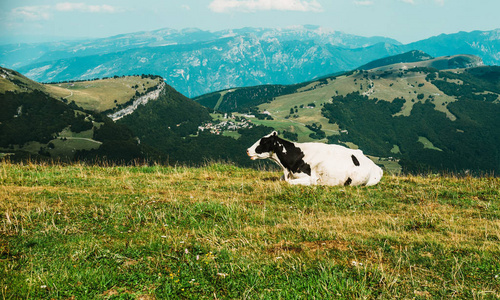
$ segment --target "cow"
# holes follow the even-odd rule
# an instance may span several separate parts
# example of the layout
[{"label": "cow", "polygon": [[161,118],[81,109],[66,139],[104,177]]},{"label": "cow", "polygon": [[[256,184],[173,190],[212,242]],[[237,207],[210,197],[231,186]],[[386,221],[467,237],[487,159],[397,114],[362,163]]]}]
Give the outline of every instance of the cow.
[{"label": "cow", "polygon": [[296,143],[285,140],[279,137],[275,130],[270,134],[265,136],[259,140],[247,150],[247,154],[252,160],[259,159],[271,159],[283,168],[284,174],[282,178],[290,184],[310,185],[349,186],[363,185],[370,186],[377,184],[381,179],[383,175],[383,170],[371,160],[363,154],[362,150],[354,150],[338,145],[315,143]]}]

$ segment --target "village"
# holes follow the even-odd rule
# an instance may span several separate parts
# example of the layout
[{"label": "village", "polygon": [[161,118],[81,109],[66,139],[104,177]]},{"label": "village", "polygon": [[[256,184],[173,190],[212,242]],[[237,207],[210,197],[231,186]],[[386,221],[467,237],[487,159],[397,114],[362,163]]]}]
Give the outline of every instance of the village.
[{"label": "village", "polygon": [[222,122],[220,119],[214,118],[214,121],[206,123],[198,127],[199,131],[208,131],[213,134],[220,135],[225,131],[237,131],[240,129],[251,129],[254,125],[250,119],[251,118],[255,118],[255,116],[253,115],[244,114],[240,116],[226,113],[223,115],[216,115],[220,118],[221,117],[223,118]]}]

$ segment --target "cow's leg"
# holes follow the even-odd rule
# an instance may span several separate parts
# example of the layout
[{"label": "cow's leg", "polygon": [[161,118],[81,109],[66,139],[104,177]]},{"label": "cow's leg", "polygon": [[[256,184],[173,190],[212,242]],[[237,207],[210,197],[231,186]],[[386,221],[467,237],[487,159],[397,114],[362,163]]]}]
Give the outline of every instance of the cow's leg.
[{"label": "cow's leg", "polygon": [[286,178],[286,179],[289,184],[296,185],[314,185],[315,183],[309,175],[305,174],[298,174],[300,175],[294,174],[295,175],[291,178]]}]

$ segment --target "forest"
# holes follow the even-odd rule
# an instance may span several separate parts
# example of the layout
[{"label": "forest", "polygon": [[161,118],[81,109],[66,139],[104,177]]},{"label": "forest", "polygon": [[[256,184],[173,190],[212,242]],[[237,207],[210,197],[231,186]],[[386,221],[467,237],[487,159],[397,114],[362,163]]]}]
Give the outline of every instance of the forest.
[{"label": "forest", "polygon": [[85,113],[77,114],[72,107],[54,99],[42,92],[36,90],[31,93],[19,93],[7,92],[3,95],[0,103],[2,107],[0,111],[0,147],[8,148],[14,145],[23,145],[28,142],[34,140],[42,143],[46,143],[53,139],[58,132],[62,131],[65,127],[70,126],[74,132],[79,132],[92,128],[92,122],[86,119]]},{"label": "forest", "polygon": [[[405,172],[444,171],[457,172],[463,170],[474,172],[499,173],[500,166],[500,106],[490,102],[471,99],[464,99],[447,105],[449,109],[458,119],[454,121],[449,120],[444,113],[435,110],[434,105],[430,101],[415,104],[409,116],[393,116],[403,105],[403,99],[395,99],[391,102],[385,101],[376,101],[356,93],[352,93],[345,96],[333,96],[333,102],[325,105],[322,110],[323,115],[328,118],[330,122],[338,124],[341,129],[348,129],[348,133],[343,133],[339,136],[328,136],[329,143],[339,143],[352,142],[358,145],[367,154],[384,157],[398,157]],[[439,150],[427,148],[419,141],[419,137],[423,137],[430,141]],[[395,153],[391,151],[395,146],[399,147],[400,153]]]}]

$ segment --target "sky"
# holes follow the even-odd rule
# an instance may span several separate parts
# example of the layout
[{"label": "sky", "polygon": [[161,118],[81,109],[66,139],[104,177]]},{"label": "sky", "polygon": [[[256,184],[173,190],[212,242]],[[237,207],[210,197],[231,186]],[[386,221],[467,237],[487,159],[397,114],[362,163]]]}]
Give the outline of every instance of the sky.
[{"label": "sky", "polygon": [[139,0],[66,1],[62,0],[0,0],[0,43],[15,42],[24,42],[28,43],[71,39],[98,38],[133,32],[154,30],[164,28],[180,29],[193,27],[211,31],[249,27],[282,28],[299,25],[317,25],[351,34],[363,36],[383,36],[395,39],[405,44],[445,33],[480,30],[485,31],[500,28],[500,0],[494,0]]}]

